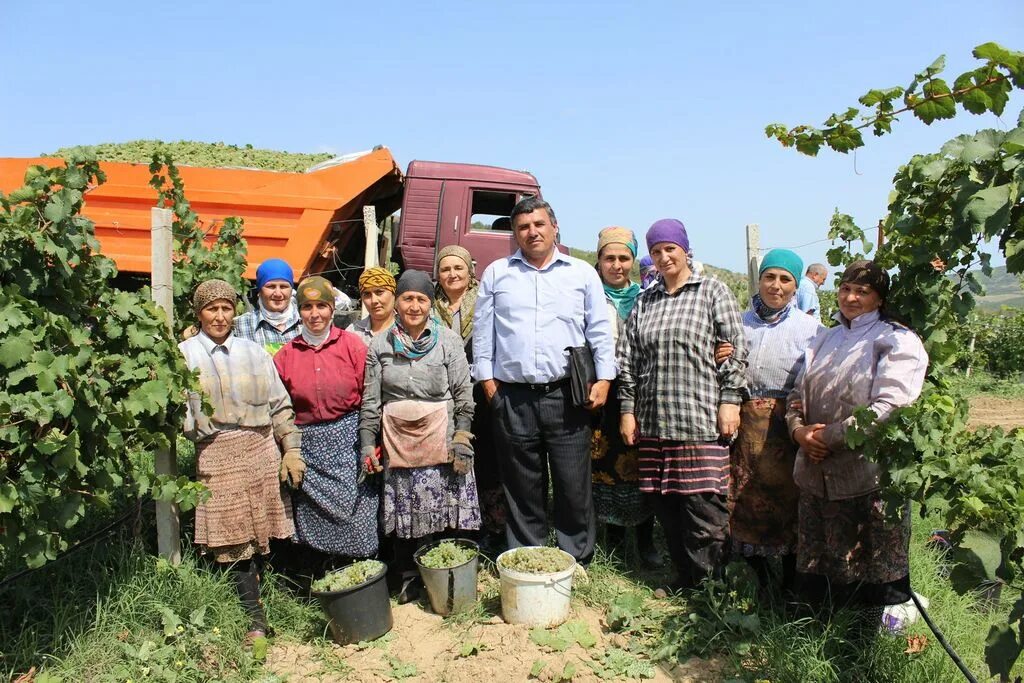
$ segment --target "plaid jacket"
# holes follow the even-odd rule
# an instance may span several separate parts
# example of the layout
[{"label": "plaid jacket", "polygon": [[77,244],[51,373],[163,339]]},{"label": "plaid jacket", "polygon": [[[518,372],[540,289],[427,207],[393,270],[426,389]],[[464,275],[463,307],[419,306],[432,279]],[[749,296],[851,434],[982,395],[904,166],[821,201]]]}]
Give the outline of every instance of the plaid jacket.
[{"label": "plaid jacket", "polygon": [[284,331],[280,331],[264,318],[258,306],[254,309],[236,318],[234,324],[234,332],[235,336],[255,342],[262,347],[272,356],[288,342],[300,335],[301,331],[301,320],[296,306],[292,304],[289,309],[289,314]]},{"label": "plaid jacket", "polygon": [[[742,403],[746,389],[747,350],[738,304],[726,285],[716,279],[693,274],[675,294],[669,294],[661,280],[642,293],[632,311],[617,345],[621,412],[635,414],[641,436],[693,443],[706,443],[718,440],[717,411],[720,403]],[[730,342],[734,349],[732,357],[718,367],[714,360],[714,347],[718,340]]]},{"label": "plaid jacket", "polygon": [[294,423],[294,413],[291,400],[269,354],[254,342],[231,335],[221,344],[217,344],[203,332],[178,344],[190,370],[199,370],[201,387],[214,412],[208,415],[202,408],[203,397],[197,391],[189,393],[184,431],[187,438],[198,442],[215,435],[222,431],[240,428],[272,427],[276,438],[284,451],[300,448],[301,440],[300,434]]}]

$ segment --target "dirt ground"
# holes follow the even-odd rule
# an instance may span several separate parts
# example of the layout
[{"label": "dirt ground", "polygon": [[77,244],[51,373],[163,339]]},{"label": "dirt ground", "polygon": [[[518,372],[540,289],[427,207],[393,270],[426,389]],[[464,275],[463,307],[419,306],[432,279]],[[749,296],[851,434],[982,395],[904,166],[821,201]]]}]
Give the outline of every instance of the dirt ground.
[{"label": "dirt ground", "polygon": [[[393,606],[394,625],[391,632],[374,643],[326,647],[278,640],[269,650],[266,668],[291,683],[342,681],[365,683],[402,680],[412,683],[481,683],[530,680],[530,672],[538,658],[548,663],[538,680],[554,681],[547,672],[562,671],[568,661],[576,666],[575,682],[602,681],[587,665],[587,661],[599,661],[607,647],[625,645],[617,634],[607,632],[602,620],[603,613],[575,601],[570,619],[582,620],[599,642],[588,650],[575,643],[565,652],[550,652],[529,640],[529,627],[507,624],[498,616],[486,615],[483,623],[447,623],[424,602]],[[695,659],[673,668],[655,667],[655,682],[701,682],[722,680],[721,666],[715,662]],[[480,644],[479,652],[462,658],[459,650],[469,643]],[[482,575],[482,582],[497,580]]]},{"label": "dirt ground", "polygon": [[970,425],[975,427],[985,425],[998,426],[1008,429],[1016,427],[1024,427],[1024,399],[1010,399],[984,395],[973,397],[970,401]]}]

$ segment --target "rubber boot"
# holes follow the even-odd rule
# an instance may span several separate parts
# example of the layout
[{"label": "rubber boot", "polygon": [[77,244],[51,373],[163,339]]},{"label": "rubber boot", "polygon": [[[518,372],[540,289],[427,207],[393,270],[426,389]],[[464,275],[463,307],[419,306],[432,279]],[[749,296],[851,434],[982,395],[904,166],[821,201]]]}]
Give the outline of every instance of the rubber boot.
[{"label": "rubber boot", "polygon": [[661,553],[655,546],[653,538],[654,524],[654,518],[653,517],[636,526],[636,532],[638,552],[641,566],[646,569],[659,569],[664,567],[664,561]]},{"label": "rubber boot", "polygon": [[231,569],[230,574],[242,606],[249,617],[250,621],[249,631],[268,631],[268,625],[267,620],[260,597],[260,577],[256,563],[251,560],[246,560],[235,564]]},{"label": "rubber boot", "polygon": [[608,523],[606,526],[606,538],[605,549],[607,554],[621,561],[625,560],[626,550],[626,532],[625,527]]}]

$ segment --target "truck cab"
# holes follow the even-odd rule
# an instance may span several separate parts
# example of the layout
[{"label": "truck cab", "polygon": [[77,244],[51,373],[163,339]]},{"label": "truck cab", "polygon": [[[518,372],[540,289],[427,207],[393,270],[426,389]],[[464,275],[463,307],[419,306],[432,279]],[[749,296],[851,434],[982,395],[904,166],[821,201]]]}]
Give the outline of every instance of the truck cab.
[{"label": "truck cab", "polygon": [[473,256],[476,275],[480,275],[489,263],[514,253],[516,246],[508,217],[517,202],[527,196],[540,196],[540,185],[531,173],[483,165],[424,161],[411,161],[407,170],[398,231],[393,237],[394,259],[402,269],[413,268],[432,273],[437,251],[454,243],[466,248]]}]

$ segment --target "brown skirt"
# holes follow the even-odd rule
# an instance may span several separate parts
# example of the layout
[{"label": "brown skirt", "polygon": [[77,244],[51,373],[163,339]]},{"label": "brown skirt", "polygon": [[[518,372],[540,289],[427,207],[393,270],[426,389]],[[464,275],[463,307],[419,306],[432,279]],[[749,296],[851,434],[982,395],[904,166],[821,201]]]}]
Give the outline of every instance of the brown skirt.
[{"label": "brown skirt", "polygon": [[236,429],[221,432],[197,444],[197,478],[210,492],[209,500],[197,506],[195,518],[195,543],[218,562],[233,562],[269,552],[269,538],[289,538],[295,533],[290,499],[283,494],[279,479],[281,456],[270,427],[254,429]]},{"label": "brown skirt", "polygon": [[905,579],[909,573],[909,542],[911,531],[910,506],[906,504],[898,520],[887,519],[884,504],[877,492],[854,498],[831,501],[804,491],[799,499],[799,534],[797,566],[799,572],[824,576],[837,585],[858,583],[881,586]]},{"label": "brown skirt", "polygon": [[799,490],[792,477],[797,447],[789,437],[785,421],[785,399],[756,398],[742,403],[740,432],[731,449],[730,525],[734,552],[744,556],[773,556],[794,553],[796,548]]}]

